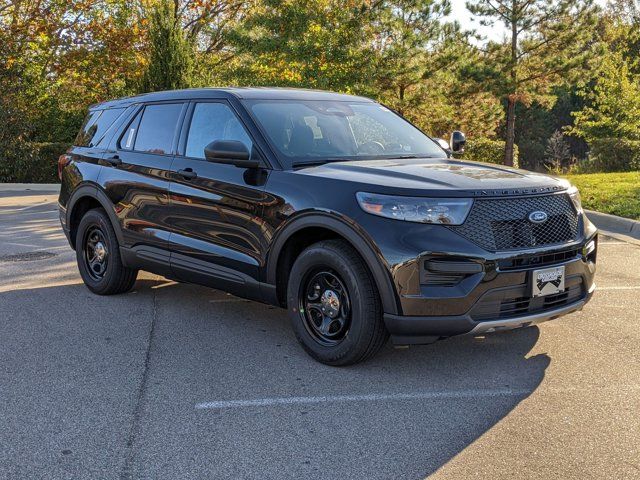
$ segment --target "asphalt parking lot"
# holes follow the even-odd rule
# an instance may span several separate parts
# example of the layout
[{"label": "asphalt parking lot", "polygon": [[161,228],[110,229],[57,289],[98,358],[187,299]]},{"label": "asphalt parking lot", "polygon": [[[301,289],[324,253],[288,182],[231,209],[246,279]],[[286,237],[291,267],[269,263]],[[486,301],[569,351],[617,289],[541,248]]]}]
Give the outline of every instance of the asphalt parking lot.
[{"label": "asphalt parking lot", "polygon": [[57,219],[56,194],[36,191],[18,193],[0,192],[0,478],[92,479],[131,478],[289,479],[550,478],[640,478],[640,247],[610,238],[600,239],[598,290],[586,310],[537,327],[474,338],[462,337],[410,349],[386,348],[366,364],[338,369],[315,363],[298,347],[284,311],[192,285],[178,284],[152,274],[141,274],[133,293],[99,298],[84,288]]}]

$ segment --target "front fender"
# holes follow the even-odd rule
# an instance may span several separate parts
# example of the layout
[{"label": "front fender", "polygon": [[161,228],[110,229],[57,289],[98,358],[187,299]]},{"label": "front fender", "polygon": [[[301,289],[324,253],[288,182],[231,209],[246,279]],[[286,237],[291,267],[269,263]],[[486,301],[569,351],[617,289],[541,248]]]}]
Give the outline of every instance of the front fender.
[{"label": "front fender", "polygon": [[283,248],[289,238],[297,232],[305,228],[318,227],[330,230],[342,237],[362,256],[371,272],[377,287],[385,313],[394,314],[401,314],[397,297],[388,266],[382,254],[375,244],[363,229],[355,222],[334,212],[326,211],[313,211],[311,212],[301,212],[289,219],[287,223],[278,230],[267,255],[266,264],[266,283],[275,285],[277,280],[277,269],[278,259]]}]

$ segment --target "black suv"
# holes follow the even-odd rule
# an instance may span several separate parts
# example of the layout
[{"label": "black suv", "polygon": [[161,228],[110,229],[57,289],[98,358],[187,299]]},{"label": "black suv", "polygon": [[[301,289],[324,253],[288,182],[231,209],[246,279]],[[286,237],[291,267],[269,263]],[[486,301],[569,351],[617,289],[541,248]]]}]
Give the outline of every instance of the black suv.
[{"label": "black suv", "polygon": [[429,343],[453,335],[482,333],[532,325],[581,309],[593,293],[597,242],[596,229],[583,214],[577,190],[563,180],[506,167],[453,159],[452,154],[462,149],[465,137],[457,131],[450,144],[430,138],[389,108],[366,98],[309,90],[227,88],[160,92],[107,102],[91,107],[74,146],[59,159],[61,224],[76,255],[81,276],[90,290],[102,296],[130,291],[140,268],[177,280],[211,286],[236,295],[288,308],[295,334],[307,352],[317,360],[332,365],[354,364],[374,354],[390,336],[395,344]]}]

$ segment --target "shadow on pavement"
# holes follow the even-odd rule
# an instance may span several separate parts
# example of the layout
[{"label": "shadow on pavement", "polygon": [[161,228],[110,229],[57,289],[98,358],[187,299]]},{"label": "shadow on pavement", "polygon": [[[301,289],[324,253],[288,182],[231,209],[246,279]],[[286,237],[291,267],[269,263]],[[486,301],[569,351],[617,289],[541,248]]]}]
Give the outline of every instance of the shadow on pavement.
[{"label": "shadow on pavement", "polygon": [[[196,286],[165,281],[140,280],[132,293],[113,297],[96,297],[80,284],[0,292],[0,337],[9,348],[0,349],[0,403],[4,420],[0,443],[10,446],[0,457],[0,474],[101,477],[117,477],[123,473],[125,457],[131,460],[126,473],[138,478],[424,478],[438,469],[506,416],[540,384],[551,359],[545,355],[526,357],[540,336],[536,327],[478,338],[462,337],[400,351],[388,345],[372,361],[347,368],[332,368],[314,362],[300,348],[290,330],[285,311]],[[195,405],[201,402],[289,397],[410,393],[433,392],[439,396],[405,400],[286,405],[232,409],[196,410]]]}]

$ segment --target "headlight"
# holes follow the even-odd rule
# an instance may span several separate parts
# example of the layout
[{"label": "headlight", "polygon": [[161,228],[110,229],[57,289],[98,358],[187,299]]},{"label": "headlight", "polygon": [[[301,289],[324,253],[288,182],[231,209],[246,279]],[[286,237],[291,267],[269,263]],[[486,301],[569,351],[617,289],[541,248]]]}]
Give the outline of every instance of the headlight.
[{"label": "headlight", "polygon": [[371,214],[394,219],[422,223],[458,225],[463,223],[473,203],[473,199],[407,197],[395,196],[358,192],[356,196],[359,204],[364,211]]},{"label": "headlight", "polygon": [[571,186],[569,190],[568,189],[568,193],[575,208],[578,213],[582,213],[583,211],[582,207],[580,194],[578,190],[575,186]]}]

